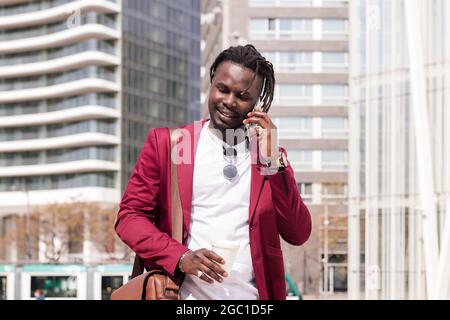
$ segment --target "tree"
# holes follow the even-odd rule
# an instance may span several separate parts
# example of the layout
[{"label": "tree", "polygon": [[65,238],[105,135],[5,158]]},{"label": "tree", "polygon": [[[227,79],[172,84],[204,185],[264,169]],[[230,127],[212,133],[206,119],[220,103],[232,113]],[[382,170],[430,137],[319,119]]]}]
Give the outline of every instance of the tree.
[{"label": "tree", "polygon": [[7,258],[16,262],[27,262],[34,261],[56,263],[73,259],[78,255],[81,261],[86,255],[85,244],[90,244],[90,248],[96,249],[89,251],[91,261],[99,262],[112,261],[130,261],[132,251],[123,244],[115,233],[114,226],[117,210],[117,206],[71,201],[67,203],[51,204],[32,208],[31,214],[11,215],[7,225],[2,224],[0,230],[0,258]]},{"label": "tree", "polygon": [[60,261],[64,255],[77,251],[77,253],[82,251],[82,243],[84,238],[83,234],[84,224],[84,209],[85,205],[78,203],[64,203],[62,204],[52,204],[35,208],[31,214],[31,224],[33,232],[33,237],[38,237],[28,246],[38,243],[40,254],[49,262],[55,263]]},{"label": "tree", "polygon": [[112,261],[129,261],[132,255],[132,251],[120,240],[115,232],[114,227],[118,210],[118,206],[102,207],[98,206],[94,208],[92,206],[91,208],[88,221],[88,228],[91,242],[96,249],[103,254],[106,255],[106,259]]}]

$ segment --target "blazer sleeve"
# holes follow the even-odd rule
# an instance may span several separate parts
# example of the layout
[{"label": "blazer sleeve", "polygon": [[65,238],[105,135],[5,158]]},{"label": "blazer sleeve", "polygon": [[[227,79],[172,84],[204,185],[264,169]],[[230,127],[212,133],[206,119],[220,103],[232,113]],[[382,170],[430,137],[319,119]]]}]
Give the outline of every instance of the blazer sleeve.
[{"label": "blazer sleeve", "polygon": [[161,267],[174,277],[177,277],[176,273],[178,261],[182,254],[189,249],[173,239],[166,233],[160,231],[154,224],[156,218],[159,213],[158,208],[158,203],[160,188],[160,168],[156,130],[152,129],[149,134],[139,156],[130,179],[128,183],[121,201],[115,225],[115,230],[121,240],[131,248],[137,255],[150,264],[156,264]]},{"label": "blazer sleeve", "polygon": [[[268,180],[272,190],[272,199],[276,213],[277,226],[280,234],[285,241],[293,245],[301,245],[309,239],[311,233],[312,225],[311,216],[309,211],[302,199],[298,190],[292,167],[288,164],[287,168],[284,171],[268,176]],[[284,149],[280,147],[280,151],[286,153]]]}]

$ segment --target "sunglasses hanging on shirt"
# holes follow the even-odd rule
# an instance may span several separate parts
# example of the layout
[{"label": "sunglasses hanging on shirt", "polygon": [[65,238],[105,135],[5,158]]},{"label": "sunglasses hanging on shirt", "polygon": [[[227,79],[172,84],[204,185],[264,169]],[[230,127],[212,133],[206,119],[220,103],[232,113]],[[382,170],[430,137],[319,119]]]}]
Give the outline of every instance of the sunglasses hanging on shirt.
[{"label": "sunglasses hanging on shirt", "polygon": [[238,171],[236,165],[237,152],[235,148],[222,146],[223,150],[223,155],[225,160],[228,164],[223,168],[223,174],[225,178],[229,181],[233,180],[237,175]]}]

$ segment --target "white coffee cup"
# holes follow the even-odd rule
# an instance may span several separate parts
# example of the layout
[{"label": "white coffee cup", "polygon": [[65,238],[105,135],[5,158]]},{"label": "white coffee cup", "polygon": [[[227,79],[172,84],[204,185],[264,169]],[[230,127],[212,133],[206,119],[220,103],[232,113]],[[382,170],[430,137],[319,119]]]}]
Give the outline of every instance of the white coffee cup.
[{"label": "white coffee cup", "polygon": [[240,248],[240,243],[228,240],[212,240],[212,251],[213,251],[225,260],[225,264],[219,264],[227,273],[230,273],[234,263],[237,254]]}]

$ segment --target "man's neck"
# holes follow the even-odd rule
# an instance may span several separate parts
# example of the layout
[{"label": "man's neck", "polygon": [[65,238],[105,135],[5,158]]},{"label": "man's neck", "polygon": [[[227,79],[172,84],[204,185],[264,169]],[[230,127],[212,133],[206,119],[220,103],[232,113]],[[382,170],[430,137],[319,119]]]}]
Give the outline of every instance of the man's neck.
[{"label": "man's neck", "polygon": [[208,126],[210,130],[214,135],[227,144],[231,146],[234,146],[238,144],[243,142],[245,139],[245,127],[243,126],[236,129],[225,129],[227,130],[219,129],[215,128],[211,120]]}]

